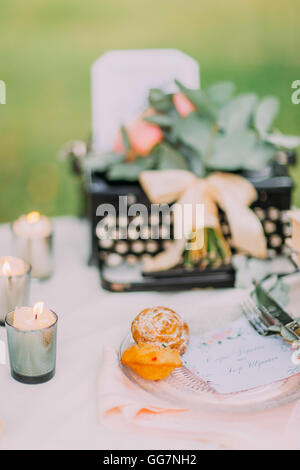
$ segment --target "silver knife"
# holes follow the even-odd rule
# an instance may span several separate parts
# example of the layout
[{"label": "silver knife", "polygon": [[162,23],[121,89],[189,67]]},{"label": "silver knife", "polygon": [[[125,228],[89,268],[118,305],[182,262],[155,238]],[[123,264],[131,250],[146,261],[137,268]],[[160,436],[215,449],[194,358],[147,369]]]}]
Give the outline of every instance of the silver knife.
[{"label": "silver knife", "polygon": [[293,319],[282,307],[259,283],[255,283],[255,290],[257,298],[259,303],[258,307],[268,315],[272,317],[276,322],[283,326],[294,336],[296,340],[300,340],[300,326],[299,322]]}]

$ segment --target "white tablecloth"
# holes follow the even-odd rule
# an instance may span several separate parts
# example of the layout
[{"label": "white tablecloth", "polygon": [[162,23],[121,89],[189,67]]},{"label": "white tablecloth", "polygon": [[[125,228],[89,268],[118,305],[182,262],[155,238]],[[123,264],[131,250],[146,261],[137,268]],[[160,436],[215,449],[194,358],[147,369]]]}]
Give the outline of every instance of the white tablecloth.
[{"label": "white tablecloth", "polygon": [[[199,446],[196,442],[136,435],[108,429],[99,424],[97,412],[97,393],[96,384],[102,345],[108,341],[118,347],[121,339],[128,332],[132,318],[142,309],[150,305],[166,305],[182,313],[187,320],[193,321],[199,317],[201,328],[205,329],[212,323],[208,312],[212,312],[225,322],[239,315],[237,307],[242,291],[230,289],[219,291],[198,291],[178,293],[132,293],[114,294],[101,290],[98,269],[87,265],[89,250],[89,235],[87,223],[74,218],[57,218],[55,222],[55,275],[47,282],[32,281],[31,292],[31,303],[41,300],[59,315],[57,370],[55,378],[46,384],[32,386],[20,384],[11,378],[8,365],[0,365],[0,418],[3,423],[3,430],[0,439],[0,449],[168,449],[193,449]],[[0,227],[0,255],[13,254],[10,232],[6,224]],[[6,341],[5,330],[0,328],[0,339]]]}]

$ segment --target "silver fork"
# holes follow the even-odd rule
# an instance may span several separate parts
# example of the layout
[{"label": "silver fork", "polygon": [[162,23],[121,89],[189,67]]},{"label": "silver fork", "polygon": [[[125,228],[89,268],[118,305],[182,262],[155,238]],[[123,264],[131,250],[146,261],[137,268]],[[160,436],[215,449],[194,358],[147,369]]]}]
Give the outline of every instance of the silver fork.
[{"label": "silver fork", "polygon": [[268,314],[267,310],[260,310],[252,299],[249,297],[244,300],[241,304],[244,316],[245,316],[249,323],[255,330],[259,335],[264,336],[268,336],[276,334],[267,328],[275,324],[274,319]]}]

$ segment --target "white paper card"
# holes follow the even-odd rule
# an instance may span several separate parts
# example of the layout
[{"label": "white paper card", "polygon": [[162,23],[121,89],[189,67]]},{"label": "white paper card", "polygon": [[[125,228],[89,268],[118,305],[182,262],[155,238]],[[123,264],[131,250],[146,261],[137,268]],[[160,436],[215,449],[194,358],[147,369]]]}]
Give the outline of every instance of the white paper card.
[{"label": "white paper card", "polygon": [[296,366],[292,360],[293,352],[290,345],[277,336],[265,337],[259,336],[248,323],[246,319],[242,318],[228,325],[225,329],[215,330],[204,335],[191,337],[189,346],[183,357],[183,364],[196,375],[205,381],[219,393],[225,394],[248,390],[273,383],[300,373],[300,366]]},{"label": "white paper card", "polygon": [[169,93],[177,91],[174,80],[178,78],[186,87],[195,88],[200,87],[200,75],[198,63],[187,55],[176,49],[150,49],[148,50],[129,50],[109,51],[94,62],[91,72],[92,84],[92,116],[93,150],[98,151],[110,151],[120,127],[137,118],[148,106],[148,96],[150,88],[160,88]]}]

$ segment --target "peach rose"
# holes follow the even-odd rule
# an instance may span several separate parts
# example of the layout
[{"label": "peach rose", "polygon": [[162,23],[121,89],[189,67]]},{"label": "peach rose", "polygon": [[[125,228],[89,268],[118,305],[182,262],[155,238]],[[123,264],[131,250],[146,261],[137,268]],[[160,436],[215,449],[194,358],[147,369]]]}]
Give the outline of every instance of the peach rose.
[{"label": "peach rose", "polygon": [[176,109],[180,116],[185,118],[186,117],[192,112],[198,111],[195,105],[181,92],[180,92],[173,95],[173,103]]},{"label": "peach rose", "polygon": [[[138,119],[127,126],[126,129],[131,147],[130,151],[127,157],[130,160],[134,160],[136,156],[140,156],[144,157],[148,156],[154,147],[163,140],[163,133],[159,126],[156,125],[143,120],[145,115],[150,115],[149,111]],[[123,133],[119,132],[116,139],[114,146],[114,151],[120,154],[125,153],[125,148],[123,140],[122,134]]]}]

